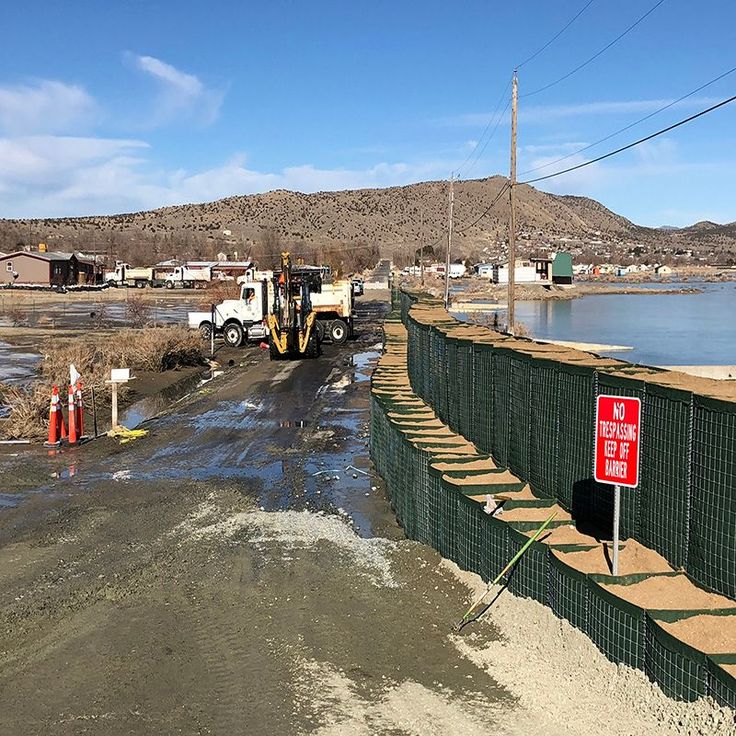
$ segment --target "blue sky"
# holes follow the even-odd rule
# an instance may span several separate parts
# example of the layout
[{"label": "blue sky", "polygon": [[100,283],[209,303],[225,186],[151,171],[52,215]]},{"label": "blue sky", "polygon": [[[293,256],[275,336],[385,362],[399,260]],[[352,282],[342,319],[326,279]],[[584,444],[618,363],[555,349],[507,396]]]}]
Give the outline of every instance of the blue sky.
[{"label": "blue sky", "polygon": [[[529,0],[513,3],[487,2],[323,1],[219,2],[132,0],[118,3],[71,0],[67,2],[6,3],[3,9],[4,42],[0,47],[0,217],[105,214],[284,188],[308,191],[393,185],[446,177],[472,153],[516,64],[543,44],[585,5],[583,0]],[[608,135],[736,65],[736,4],[728,0],[667,0],[618,44],[580,72],[551,89],[527,98],[522,96],[565,73],[603,47],[652,5],[655,0],[596,0],[556,43],[520,70],[519,172],[547,163]],[[621,156],[538,185],[549,191],[590,196],[639,223],[652,225],[735,220],[736,104]],[[633,140],[735,93],[736,72],[690,99],[596,148],[566,160],[568,166]],[[508,173],[509,124],[505,115],[480,157],[473,154],[461,171],[464,178]]]}]

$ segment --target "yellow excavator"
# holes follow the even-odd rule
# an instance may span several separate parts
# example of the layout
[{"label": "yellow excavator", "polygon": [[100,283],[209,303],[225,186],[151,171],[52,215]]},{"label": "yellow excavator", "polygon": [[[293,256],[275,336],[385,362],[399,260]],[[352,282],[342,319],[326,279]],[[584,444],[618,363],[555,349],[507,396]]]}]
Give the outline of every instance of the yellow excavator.
[{"label": "yellow excavator", "polygon": [[267,317],[269,333],[270,360],[279,360],[289,358],[316,358],[320,351],[318,335],[316,328],[316,313],[313,309],[310,295],[321,291],[321,270],[315,267],[303,266],[292,266],[289,252],[282,252],[281,257],[281,269],[273,274],[273,303]]}]

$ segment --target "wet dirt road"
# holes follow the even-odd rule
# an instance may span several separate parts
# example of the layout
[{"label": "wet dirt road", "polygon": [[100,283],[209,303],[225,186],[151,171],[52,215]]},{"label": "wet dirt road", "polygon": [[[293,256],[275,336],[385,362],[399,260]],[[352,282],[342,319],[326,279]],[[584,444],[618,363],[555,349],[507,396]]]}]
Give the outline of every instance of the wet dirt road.
[{"label": "wet dirt road", "polygon": [[483,620],[457,635],[453,626],[478,590],[479,579],[443,561],[433,550],[403,538],[368,459],[368,376],[380,341],[379,318],[386,306],[363,301],[361,338],[341,348],[327,346],[320,360],[271,364],[265,351],[243,350],[241,364],[202,386],[148,423],[149,436],[123,447],[107,439],[54,455],[20,449],[0,455],[0,735],[37,736],[184,734],[249,735],[274,734],[460,736],[544,733],[556,736],[656,734],[686,736],[736,734],[733,714],[704,700],[692,704],[669,701],[639,672],[608,662],[584,635],[537,603],[503,593]]},{"label": "wet dirt road", "polygon": [[[430,549],[404,540],[367,458],[368,376],[377,352],[379,308],[365,303],[361,338],[339,349],[328,345],[318,361],[271,363],[265,351],[249,350],[246,364],[205,385],[146,425],[150,436],[122,447],[105,440],[49,459],[19,455],[1,476],[5,489],[22,488],[19,504],[0,512],[0,733],[43,734],[490,733],[501,709],[513,709],[514,699],[468,658],[460,655],[448,635],[468,594]],[[495,638],[492,626],[478,633],[478,645]]]}]

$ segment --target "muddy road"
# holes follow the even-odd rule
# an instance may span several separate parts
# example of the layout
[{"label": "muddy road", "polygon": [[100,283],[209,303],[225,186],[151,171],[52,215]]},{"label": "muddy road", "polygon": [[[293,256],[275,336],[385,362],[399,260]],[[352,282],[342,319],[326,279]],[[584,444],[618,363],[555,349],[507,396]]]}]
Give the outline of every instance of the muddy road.
[{"label": "muddy road", "polygon": [[[5,734],[390,734],[587,734],[603,728],[609,733],[709,733],[698,726],[712,712],[670,708],[638,674],[623,674],[601,657],[587,640],[536,603],[503,596],[493,617],[457,636],[452,630],[478,581],[443,562],[433,550],[403,538],[368,459],[368,378],[379,347],[382,304],[363,301],[359,339],[343,347],[326,346],[319,361],[271,363],[265,350],[244,350],[243,361],[144,424],[151,434],[123,447],[107,439],[55,455],[21,451],[0,458],[3,492],[15,502],[0,512],[0,733]],[[592,671],[580,665],[594,660]]]}]

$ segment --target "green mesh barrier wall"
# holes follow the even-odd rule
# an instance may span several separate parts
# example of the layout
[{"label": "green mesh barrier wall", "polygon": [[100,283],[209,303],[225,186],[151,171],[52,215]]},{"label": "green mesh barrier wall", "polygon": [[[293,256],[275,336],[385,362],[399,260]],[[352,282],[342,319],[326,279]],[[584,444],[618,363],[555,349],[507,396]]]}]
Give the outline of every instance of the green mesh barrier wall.
[{"label": "green mesh barrier wall", "polygon": [[559,363],[552,360],[536,359],[529,362],[530,406],[529,427],[530,431],[529,444],[529,482],[535,494],[552,498],[556,495],[557,485],[559,442]]},{"label": "green mesh barrier wall", "polygon": [[530,366],[531,358],[527,354],[515,351],[511,351],[509,368],[510,372],[509,407],[509,439],[508,458],[510,470],[522,478],[529,478],[530,407]]},{"label": "green mesh barrier wall", "polygon": [[638,540],[661,554],[675,567],[686,566],[689,533],[690,497],[690,474],[693,395],[689,392],[676,390],[651,383],[647,387],[642,419],[644,427],[653,429],[646,436],[646,445],[641,455],[640,522]]},{"label": "green mesh barrier wall", "polygon": [[694,397],[691,496],[688,559],[687,570],[702,584],[732,598],[736,598],[736,480],[736,404],[697,396]]},{"label": "green mesh barrier wall", "polygon": [[563,508],[574,513],[580,521],[589,521],[592,517],[591,488],[593,460],[593,429],[595,408],[595,370],[589,366],[561,362],[558,369],[559,387],[558,443],[557,485],[556,496]]},{"label": "green mesh barrier wall", "polygon": [[492,386],[493,396],[492,401],[493,415],[492,454],[499,467],[508,467],[509,461],[510,429],[510,398],[511,376],[511,357],[513,351],[503,348],[495,348],[492,353],[493,369],[493,381]]},{"label": "green mesh barrier wall", "polygon": [[493,349],[491,345],[478,342],[473,347],[473,428],[469,437],[479,449],[485,452],[491,452],[493,439],[493,362],[492,357]]}]

